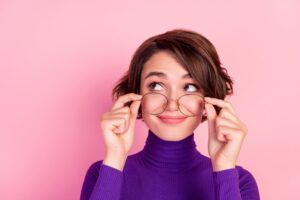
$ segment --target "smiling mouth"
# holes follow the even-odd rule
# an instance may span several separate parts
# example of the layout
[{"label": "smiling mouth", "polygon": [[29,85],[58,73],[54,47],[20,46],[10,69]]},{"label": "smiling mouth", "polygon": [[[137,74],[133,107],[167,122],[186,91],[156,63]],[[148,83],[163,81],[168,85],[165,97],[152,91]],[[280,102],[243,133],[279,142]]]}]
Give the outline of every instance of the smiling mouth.
[{"label": "smiling mouth", "polygon": [[170,124],[177,124],[182,122],[188,117],[174,116],[160,116],[158,117],[163,123]]}]

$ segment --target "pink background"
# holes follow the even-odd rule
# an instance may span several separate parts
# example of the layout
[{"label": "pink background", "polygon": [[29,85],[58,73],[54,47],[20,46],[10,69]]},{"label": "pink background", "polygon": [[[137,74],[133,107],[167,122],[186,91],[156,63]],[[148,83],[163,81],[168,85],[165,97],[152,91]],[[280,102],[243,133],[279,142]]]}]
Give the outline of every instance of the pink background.
[{"label": "pink background", "polygon": [[[149,37],[176,28],[187,28],[201,33],[211,40],[218,50],[223,64],[235,81],[234,94],[230,99],[239,115],[249,128],[249,133],[243,145],[238,163],[253,173],[258,183],[262,199],[271,200],[299,200],[300,139],[299,132],[299,113],[300,91],[299,86],[300,46],[300,2],[295,0],[275,1],[196,1],[186,0],[184,4],[174,0],[162,1],[111,1],[107,3],[99,1],[63,1],[59,0],[37,1],[23,1],[1,0],[0,5],[0,161],[0,199],[8,200],[57,199],[78,199],[87,168],[94,162],[103,158],[104,154],[103,142],[99,129],[99,119],[101,114],[109,110],[112,104],[110,94],[113,85],[127,69],[130,59],[138,45]],[[207,123],[203,123],[195,132],[199,150],[207,156]],[[137,122],[136,140],[132,153],[139,151],[144,145],[147,129],[142,122]]]}]

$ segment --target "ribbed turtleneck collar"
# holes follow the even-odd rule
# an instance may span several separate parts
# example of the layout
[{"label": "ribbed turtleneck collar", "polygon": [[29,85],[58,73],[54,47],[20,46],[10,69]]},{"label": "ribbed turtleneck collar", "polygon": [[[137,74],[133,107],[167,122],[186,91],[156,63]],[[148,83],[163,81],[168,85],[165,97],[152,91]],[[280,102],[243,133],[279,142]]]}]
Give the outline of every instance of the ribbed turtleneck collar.
[{"label": "ribbed turtleneck collar", "polygon": [[145,164],[150,167],[154,167],[160,170],[164,170],[174,172],[184,171],[188,169],[194,165],[194,163],[200,160],[195,158],[200,155],[196,148],[196,144],[194,140],[194,133],[184,139],[177,141],[167,141],[162,139],[157,136],[149,128],[148,132],[148,136],[144,148],[141,152],[142,159],[144,160]]}]

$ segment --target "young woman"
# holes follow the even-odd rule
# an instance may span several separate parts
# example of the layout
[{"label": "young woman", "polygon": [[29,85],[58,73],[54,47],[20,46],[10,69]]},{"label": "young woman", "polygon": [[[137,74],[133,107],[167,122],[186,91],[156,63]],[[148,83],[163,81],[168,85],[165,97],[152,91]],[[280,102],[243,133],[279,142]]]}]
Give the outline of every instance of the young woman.
[{"label": "young woman", "polygon": [[[200,34],[190,30],[176,29],[150,38],[141,44],[132,58],[128,72],[122,77],[113,90],[113,95],[116,99],[111,110],[101,116],[100,125],[106,148],[105,158],[92,164],[88,170],[82,187],[81,200],[94,199],[117,200],[121,199],[132,200],[223,200],[259,200],[259,192],[255,179],[249,171],[236,164],[243,141],[248,131],[246,126],[239,118],[231,103],[225,100],[226,95],[233,95],[233,81],[222,66],[215,48],[210,41]],[[139,152],[133,155],[128,155],[134,140],[136,119],[142,119],[149,128],[144,148]],[[197,151],[194,139],[194,129],[205,120],[208,120],[208,148],[209,158]]]}]

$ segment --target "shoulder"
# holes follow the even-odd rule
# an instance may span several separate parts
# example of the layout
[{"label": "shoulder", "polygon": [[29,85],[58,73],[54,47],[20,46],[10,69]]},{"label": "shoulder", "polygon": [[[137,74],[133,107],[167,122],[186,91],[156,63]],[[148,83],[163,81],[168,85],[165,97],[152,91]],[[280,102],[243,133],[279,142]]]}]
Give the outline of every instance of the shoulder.
[{"label": "shoulder", "polygon": [[246,187],[250,185],[248,184],[252,185],[250,184],[256,185],[256,181],[254,175],[248,170],[241,166],[236,166],[237,172],[238,172],[240,185],[242,187]]},{"label": "shoulder", "polygon": [[100,160],[93,162],[89,167],[89,169],[99,169],[103,161],[104,160]]},{"label": "shoulder", "polygon": [[[87,173],[88,174],[91,176],[93,176],[97,177],[99,175],[99,171],[102,165],[103,161],[104,160],[98,160],[96,161],[95,161],[88,166]],[[128,156],[126,161],[125,163],[125,167],[124,169],[128,168],[132,168],[132,167],[136,166],[137,162],[138,162],[137,159],[139,153],[135,153],[137,154],[130,155]]]},{"label": "shoulder", "polygon": [[[238,165],[236,165],[236,167],[230,170],[226,170],[226,172],[233,171],[233,173],[237,173],[239,178],[240,182],[248,181],[252,180],[250,181],[255,181],[255,179],[253,175],[249,170],[242,166]],[[202,162],[205,162],[207,167],[208,167],[212,170],[211,158],[210,160],[210,158],[206,156],[201,154],[201,158]]]},{"label": "shoulder", "polygon": [[254,177],[251,172],[247,169],[239,165],[237,165],[236,168],[238,172],[240,179],[244,179],[248,177],[249,178],[254,178]]},{"label": "shoulder", "polygon": [[87,174],[91,176],[96,176],[96,178],[99,174],[99,170],[102,164],[102,161],[104,160],[100,160],[96,161],[89,165],[88,169],[87,170]]},{"label": "shoulder", "polygon": [[[88,173],[92,173],[97,174],[99,171],[103,162],[103,160],[98,160],[96,161],[95,161],[88,166]],[[137,162],[137,158],[139,154],[139,152],[132,155],[129,155],[126,160],[125,166],[128,165],[133,165]]]},{"label": "shoulder", "polygon": [[[222,177],[225,173],[227,176],[228,174],[233,175],[237,177],[238,177],[238,179],[241,187],[242,186],[246,186],[244,185],[252,184],[256,185],[256,181],[254,176],[249,170],[242,166],[238,165],[236,165],[236,167],[232,169],[222,171],[218,173],[214,173],[220,175],[221,173]],[[206,166],[210,168],[211,171],[212,169],[211,159],[209,157],[202,155],[201,154],[202,158],[202,162],[203,160],[206,164]]]}]

